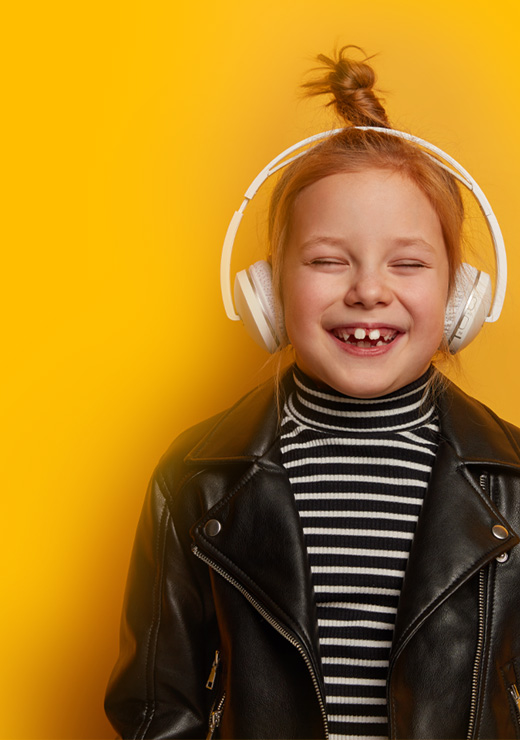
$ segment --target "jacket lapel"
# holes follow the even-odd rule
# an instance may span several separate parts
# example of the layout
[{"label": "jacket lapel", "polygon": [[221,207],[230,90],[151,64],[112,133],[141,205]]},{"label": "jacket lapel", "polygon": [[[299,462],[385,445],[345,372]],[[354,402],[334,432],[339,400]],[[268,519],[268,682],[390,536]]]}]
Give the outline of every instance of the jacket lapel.
[{"label": "jacket lapel", "polygon": [[[415,533],[400,598],[393,643],[392,654],[397,655],[408,638],[440,603],[484,565],[519,542],[518,537],[487,495],[472,478],[450,445],[445,441],[441,441],[429,486]],[[506,528],[510,535],[501,541],[493,535],[492,528],[498,524]]]},{"label": "jacket lapel", "polygon": [[[265,612],[302,644],[315,664],[319,653],[313,590],[303,532],[288,476],[280,461],[277,406],[273,384],[267,384],[256,390],[220,420],[218,424],[187,456],[186,463],[227,472],[227,480],[234,481],[192,529],[192,536],[197,547],[223,572],[251,596]],[[222,528],[216,535],[208,534],[207,521],[217,520]],[[232,468],[241,470],[242,474],[237,483]]]},{"label": "jacket lapel", "polygon": [[[302,529],[287,475],[282,467],[263,459],[252,465],[232,492],[216,505],[197,523],[192,532],[196,545],[231,579],[253,599],[280,625],[298,639],[307,649],[316,654],[317,640],[313,593],[309,567]],[[217,520],[222,527],[217,535],[212,536],[205,524],[210,520]]]},{"label": "jacket lapel", "polygon": [[[514,443],[502,423],[484,406],[450,384],[440,399],[438,406],[441,429],[441,438],[431,478],[417,526],[403,584],[396,621],[392,651],[395,658],[407,640],[440,603],[483,566],[518,543],[519,537],[478,482],[478,475],[484,471],[514,470],[520,472],[519,458]],[[508,532],[506,539],[496,539],[492,530],[494,525],[502,525]]]}]

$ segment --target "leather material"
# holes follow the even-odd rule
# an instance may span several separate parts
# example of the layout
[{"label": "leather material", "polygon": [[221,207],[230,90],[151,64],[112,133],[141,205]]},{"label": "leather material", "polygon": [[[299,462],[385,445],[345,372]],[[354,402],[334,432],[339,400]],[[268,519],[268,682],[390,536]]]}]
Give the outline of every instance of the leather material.
[{"label": "leather material", "polygon": [[[280,463],[277,411],[273,384],[265,384],[224,413],[182,434],[162,459],[152,479],[137,532],[123,612],[120,657],[111,677],[105,705],[109,719],[123,738],[206,738],[211,707],[224,696],[222,716],[215,738],[318,738],[327,736],[319,700],[323,691],[313,593],[303,534],[287,475]],[[390,736],[394,738],[466,738],[473,692],[475,696],[474,738],[514,738],[520,736],[520,721],[507,691],[520,661],[520,491],[520,432],[450,384],[439,400],[441,442],[411,550],[398,610],[388,681]],[[482,569],[485,607],[481,659],[475,672],[479,624],[479,573]],[[205,687],[216,649],[221,655],[214,689]],[[491,531],[496,523],[508,529],[508,538],[499,541]],[[204,526],[213,518],[222,525],[217,535]],[[510,551],[508,562],[497,563],[496,556]],[[482,474],[487,490],[478,482]]]}]

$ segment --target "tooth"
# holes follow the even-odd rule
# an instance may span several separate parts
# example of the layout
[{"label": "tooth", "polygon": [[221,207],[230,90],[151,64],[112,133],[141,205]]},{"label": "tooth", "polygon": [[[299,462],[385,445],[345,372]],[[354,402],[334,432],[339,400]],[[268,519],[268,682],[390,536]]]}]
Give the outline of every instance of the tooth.
[{"label": "tooth", "polygon": [[372,340],[378,340],[380,337],[380,332],[378,329],[374,329],[369,332],[369,338]]},{"label": "tooth", "polygon": [[378,340],[375,346],[380,346],[384,345],[384,341],[383,340],[379,340],[379,342]]},{"label": "tooth", "polygon": [[362,340],[366,338],[366,333],[364,329],[362,328],[356,328],[354,333],[354,337],[358,340]]}]

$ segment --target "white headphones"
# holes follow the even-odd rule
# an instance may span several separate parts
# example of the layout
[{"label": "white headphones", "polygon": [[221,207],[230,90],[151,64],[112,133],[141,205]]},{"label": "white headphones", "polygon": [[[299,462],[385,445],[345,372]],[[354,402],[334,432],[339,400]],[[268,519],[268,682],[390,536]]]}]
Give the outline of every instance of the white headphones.
[{"label": "white headphones", "polygon": [[[439,148],[426,141],[405,132],[379,127],[358,126],[360,130],[376,131],[412,142],[426,150],[426,154],[458,180],[473,193],[486,220],[494,245],[496,265],[496,281],[493,302],[491,279],[489,275],[466,263],[462,264],[457,273],[454,290],[446,309],[444,334],[452,354],[467,346],[477,335],[484,322],[495,322],[500,316],[505,296],[507,277],[507,261],[503,237],[498,222],[484,193],[475,181],[459,163]],[[284,328],[277,322],[270,264],[262,260],[236,274],[234,290],[234,305],[231,294],[230,267],[233,245],[245,208],[268,177],[294,160],[306,154],[307,148],[290,157],[294,152],[313,143],[337,134],[344,130],[340,128],[313,135],[293,145],[274,158],[255,178],[245,193],[243,202],[230,221],[225,238],[221,258],[221,288],[223,301],[227,316],[233,321],[242,320],[248,332],[261,347],[272,353],[279,347],[284,337]]]}]

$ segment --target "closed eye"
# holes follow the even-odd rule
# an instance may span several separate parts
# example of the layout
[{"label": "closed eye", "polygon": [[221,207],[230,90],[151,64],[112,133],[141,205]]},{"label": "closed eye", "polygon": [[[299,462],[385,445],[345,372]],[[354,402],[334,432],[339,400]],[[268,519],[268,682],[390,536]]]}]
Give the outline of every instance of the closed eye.
[{"label": "closed eye", "polygon": [[319,266],[324,265],[344,265],[349,264],[342,260],[331,258],[320,258],[318,259],[313,259],[306,264]]},{"label": "closed eye", "polygon": [[426,264],[421,262],[405,261],[407,262],[402,262],[396,263],[392,266],[399,268],[426,268],[429,266]]}]

